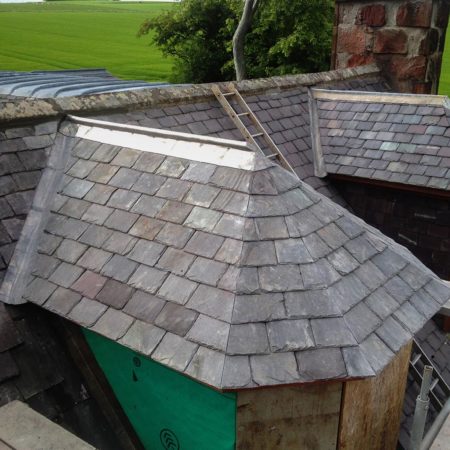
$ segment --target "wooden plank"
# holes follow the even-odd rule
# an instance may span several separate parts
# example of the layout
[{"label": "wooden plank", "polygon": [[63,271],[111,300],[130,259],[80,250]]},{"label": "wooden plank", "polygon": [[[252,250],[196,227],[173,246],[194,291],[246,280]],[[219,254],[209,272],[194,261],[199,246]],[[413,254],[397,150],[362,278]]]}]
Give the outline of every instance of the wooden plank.
[{"label": "wooden plank", "polygon": [[378,376],[369,379],[347,382],[344,386],[339,437],[338,450],[344,450],[362,449],[367,450],[393,450],[397,449],[397,443],[410,357],[412,341],[403,347],[394,359]]},{"label": "wooden plank", "polygon": [[237,417],[237,450],[271,450],[275,449],[292,450],[304,449],[325,450],[336,450],[342,387],[342,383],[332,383],[290,387],[282,387],[244,391],[238,392]]}]

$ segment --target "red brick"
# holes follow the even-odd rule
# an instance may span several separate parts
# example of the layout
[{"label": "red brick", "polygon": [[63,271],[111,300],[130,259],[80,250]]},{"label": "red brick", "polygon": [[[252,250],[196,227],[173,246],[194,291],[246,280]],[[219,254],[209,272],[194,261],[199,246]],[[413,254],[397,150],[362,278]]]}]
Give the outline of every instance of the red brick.
[{"label": "red brick", "polygon": [[426,72],[427,58],[423,56],[419,56],[410,58],[406,57],[398,56],[394,56],[391,61],[391,65],[390,70],[391,75],[400,81],[411,79],[419,81],[424,80]]},{"label": "red brick", "polygon": [[383,28],[385,29],[378,30],[375,35],[374,53],[393,54],[407,54],[407,35],[403,30],[399,30],[394,28]]},{"label": "red brick", "polygon": [[369,5],[362,7],[358,13],[356,20],[356,24],[363,24],[376,27],[380,26],[384,26],[386,22],[385,13],[385,6],[381,4],[377,4],[373,5]]},{"label": "red brick", "polygon": [[355,27],[342,27],[339,26],[337,40],[338,38],[337,51],[340,52],[354,53],[359,54],[364,52],[366,48],[366,35],[364,31],[363,27],[353,26]]},{"label": "red brick", "polygon": [[412,91],[416,94],[430,94],[431,92],[431,82],[414,82]]},{"label": "red brick", "polygon": [[357,54],[353,55],[349,58],[347,63],[347,67],[353,67],[370,64],[374,62],[374,58],[373,54],[367,53],[363,54]]},{"label": "red brick", "polygon": [[412,0],[404,3],[400,6],[397,12],[396,22],[398,26],[411,27],[429,27],[431,23],[432,9],[432,0],[424,0],[420,1],[416,0]]}]

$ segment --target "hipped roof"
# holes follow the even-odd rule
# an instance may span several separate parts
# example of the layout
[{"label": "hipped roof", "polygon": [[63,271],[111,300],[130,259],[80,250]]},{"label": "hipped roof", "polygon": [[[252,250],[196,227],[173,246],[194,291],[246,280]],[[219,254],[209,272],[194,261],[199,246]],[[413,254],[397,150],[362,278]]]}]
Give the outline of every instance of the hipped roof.
[{"label": "hipped roof", "polygon": [[26,299],[217,389],[239,389],[251,387],[372,376],[384,368],[399,350],[450,297],[450,288],[405,249],[313,189],[288,172],[247,149],[240,143],[88,121],[65,124],[58,134],[2,288],[2,300],[13,303]]}]

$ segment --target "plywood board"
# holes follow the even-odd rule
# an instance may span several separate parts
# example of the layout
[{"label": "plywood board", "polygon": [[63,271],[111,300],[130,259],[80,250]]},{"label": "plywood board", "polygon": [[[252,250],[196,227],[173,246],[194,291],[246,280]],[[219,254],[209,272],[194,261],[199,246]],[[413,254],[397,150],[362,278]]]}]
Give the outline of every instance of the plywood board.
[{"label": "plywood board", "polygon": [[238,392],[237,417],[237,450],[271,450],[275,449],[292,450],[304,449],[313,450],[336,450],[342,387],[342,383],[335,383],[313,385],[301,387],[281,387]]},{"label": "plywood board", "polygon": [[396,450],[407,377],[411,346],[411,342],[402,348],[395,358],[377,377],[364,380],[347,382],[344,387],[338,450]]}]

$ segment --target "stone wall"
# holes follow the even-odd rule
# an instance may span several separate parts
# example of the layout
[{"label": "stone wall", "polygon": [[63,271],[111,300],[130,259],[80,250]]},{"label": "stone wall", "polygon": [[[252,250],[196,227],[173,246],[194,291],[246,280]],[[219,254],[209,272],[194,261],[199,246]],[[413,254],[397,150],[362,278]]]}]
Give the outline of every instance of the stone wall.
[{"label": "stone wall", "polygon": [[450,280],[450,198],[433,197],[415,192],[411,192],[344,181],[336,181],[334,184],[356,214],[367,222],[380,230],[385,234],[406,247],[428,267],[443,279]]},{"label": "stone wall", "polygon": [[378,63],[385,73],[395,90],[400,92],[433,93],[437,92],[447,25],[449,16],[450,4],[449,0],[336,0],[336,10],[332,64],[332,68],[343,68],[359,66],[365,64]]}]

